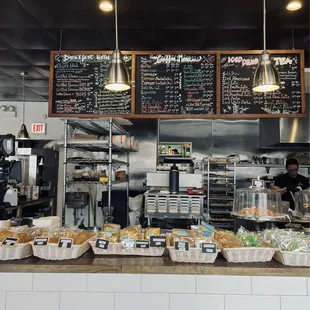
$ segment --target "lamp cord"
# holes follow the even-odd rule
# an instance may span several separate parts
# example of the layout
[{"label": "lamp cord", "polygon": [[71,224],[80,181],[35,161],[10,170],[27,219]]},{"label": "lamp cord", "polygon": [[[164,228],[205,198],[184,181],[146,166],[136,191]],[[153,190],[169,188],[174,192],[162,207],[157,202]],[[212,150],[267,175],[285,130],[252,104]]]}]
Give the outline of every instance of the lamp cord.
[{"label": "lamp cord", "polygon": [[115,38],[116,46],[116,50],[118,50],[118,23],[117,14],[118,16],[117,11],[117,0],[115,0]]},{"label": "lamp cord", "polygon": [[264,51],[266,51],[266,2],[267,1],[263,0],[263,36],[264,42],[263,40]]},{"label": "lamp cord", "polygon": [[23,110],[22,108],[23,114],[23,125],[25,122],[25,86],[24,82],[25,78],[25,75],[23,75]]},{"label": "lamp cord", "polygon": [[292,29],[292,49],[294,50],[295,49],[294,38],[294,29]]}]

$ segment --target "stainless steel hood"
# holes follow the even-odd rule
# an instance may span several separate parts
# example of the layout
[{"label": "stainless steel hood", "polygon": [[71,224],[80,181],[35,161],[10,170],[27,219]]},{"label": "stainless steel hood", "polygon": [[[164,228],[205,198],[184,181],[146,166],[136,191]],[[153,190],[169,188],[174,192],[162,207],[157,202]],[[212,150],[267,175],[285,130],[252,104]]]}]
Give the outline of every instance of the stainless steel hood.
[{"label": "stainless steel hood", "polygon": [[310,138],[310,114],[309,103],[310,95],[306,93],[306,116],[302,118],[291,118],[269,119],[260,119],[259,124],[260,143],[260,147],[289,147],[293,148],[298,147],[304,147],[309,148]]}]

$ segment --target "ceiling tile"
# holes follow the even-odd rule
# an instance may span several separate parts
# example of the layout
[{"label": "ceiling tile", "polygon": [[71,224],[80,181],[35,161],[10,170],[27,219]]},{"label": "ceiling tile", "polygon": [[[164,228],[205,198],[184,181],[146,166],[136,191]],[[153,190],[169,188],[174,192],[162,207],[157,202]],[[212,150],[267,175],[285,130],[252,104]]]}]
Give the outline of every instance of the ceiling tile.
[{"label": "ceiling tile", "polygon": [[44,96],[48,96],[49,92],[49,87],[32,87],[31,90],[32,91],[39,95]]},{"label": "ceiling tile", "polygon": [[44,66],[48,66],[50,62],[50,50],[38,50],[32,49],[34,50],[17,50],[17,52],[33,65],[36,66],[36,65],[40,66],[40,65]]},{"label": "ceiling tile", "polygon": [[[26,80],[25,78],[25,83],[24,83],[26,87],[33,88],[49,87],[49,80],[47,79],[31,79],[27,78]],[[22,78],[19,77],[15,79],[17,80],[17,81],[22,84],[23,83]]]},{"label": "ceiling tile", "polygon": [[44,75],[40,74],[38,70],[31,66],[0,66],[0,70],[2,71],[8,75],[15,78],[20,78],[20,72],[23,71],[28,73],[28,76],[24,78],[26,79],[44,79]]},{"label": "ceiling tile", "polygon": [[48,36],[47,32],[40,29],[28,29],[24,28],[20,29],[10,28],[12,29],[0,29],[0,38],[8,44],[13,48],[18,49],[57,49],[58,45]]},{"label": "ceiling tile", "polygon": [[7,27],[16,28],[24,27],[27,28],[39,28],[39,26],[33,17],[27,13],[27,12],[23,7],[18,0],[1,0],[0,3],[0,27],[2,27],[9,28]]},{"label": "ceiling tile", "polygon": [[0,50],[0,66],[14,66],[25,65],[29,64],[27,61],[15,53],[14,51],[10,50]]},{"label": "ceiling tile", "polygon": [[62,0],[44,1],[44,5],[42,5],[42,0],[23,0],[23,3],[28,11],[34,16],[43,27],[48,28],[95,28],[96,26],[93,21],[93,17],[85,0]]},{"label": "ceiling tile", "polygon": [[13,79],[8,77],[6,78],[0,77],[0,87],[22,87],[22,84],[17,81]]},{"label": "ceiling tile", "polygon": [[[18,88],[14,87],[0,87],[0,101],[23,101],[23,88],[21,87]],[[44,98],[43,98],[39,95],[28,89],[25,89],[25,101],[44,101]]]},{"label": "ceiling tile", "polygon": [[[62,49],[67,50],[75,50],[73,49],[82,50],[101,50],[106,49],[106,42],[104,36],[100,31],[93,29],[64,29],[62,35]],[[59,41],[60,35],[58,30],[53,29],[49,31],[50,35],[55,38]]]}]

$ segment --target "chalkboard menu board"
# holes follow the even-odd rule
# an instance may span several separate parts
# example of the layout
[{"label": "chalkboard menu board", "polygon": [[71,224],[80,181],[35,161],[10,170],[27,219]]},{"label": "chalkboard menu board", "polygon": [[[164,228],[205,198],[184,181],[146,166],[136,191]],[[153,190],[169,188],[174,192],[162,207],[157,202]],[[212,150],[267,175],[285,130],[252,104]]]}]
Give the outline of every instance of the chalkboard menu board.
[{"label": "chalkboard menu board", "polygon": [[301,80],[301,74],[302,70],[300,53],[272,54],[272,59],[280,77],[281,85],[280,89],[274,92],[262,93],[256,93],[252,91],[252,84],[254,73],[259,61],[259,54],[231,54],[220,53],[220,62],[220,117],[239,115],[250,116],[259,115],[260,117],[286,115],[294,115],[303,113],[303,96]]},{"label": "chalkboard menu board", "polygon": [[136,73],[136,89],[135,114],[145,115],[151,117],[178,117],[179,114],[184,118],[188,115],[211,116],[216,114],[216,54],[157,54],[139,55],[136,56],[137,68]]},{"label": "chalkboard menu board", "polygon": [[[52,52],[50,86],[50,116],[62,116],[66,115],[79,117],[84,116],[88,117],[102,115],[131,115],[131,90],[123,92],[112,92],[104,89],[104,75],[108,66],[111,53],[107,54],[93,52],[84,54],[56,52]],[[124,62],[131,71],[132,55],[124,55]]]}]

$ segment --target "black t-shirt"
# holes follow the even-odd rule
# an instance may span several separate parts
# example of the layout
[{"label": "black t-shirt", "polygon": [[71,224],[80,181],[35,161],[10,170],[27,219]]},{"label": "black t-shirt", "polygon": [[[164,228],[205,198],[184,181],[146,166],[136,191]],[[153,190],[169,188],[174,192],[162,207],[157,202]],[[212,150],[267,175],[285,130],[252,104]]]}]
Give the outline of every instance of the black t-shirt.
[{"label": "black t-shirt", "polygon": [[[309,188],[309,182],[307,178],[299,174],[294,178],[293,178],[286,173],[281,176],[277,178],[274,185],[280,187],[280,188],[284,188],[288,186],[297,186],[302,188],[303,190]],[[293,209],[295,208],[293,199],[290,192],[285,192],[282,196],[282,200],[285,201],[289,201],[290,203],[290,208]]]}]

